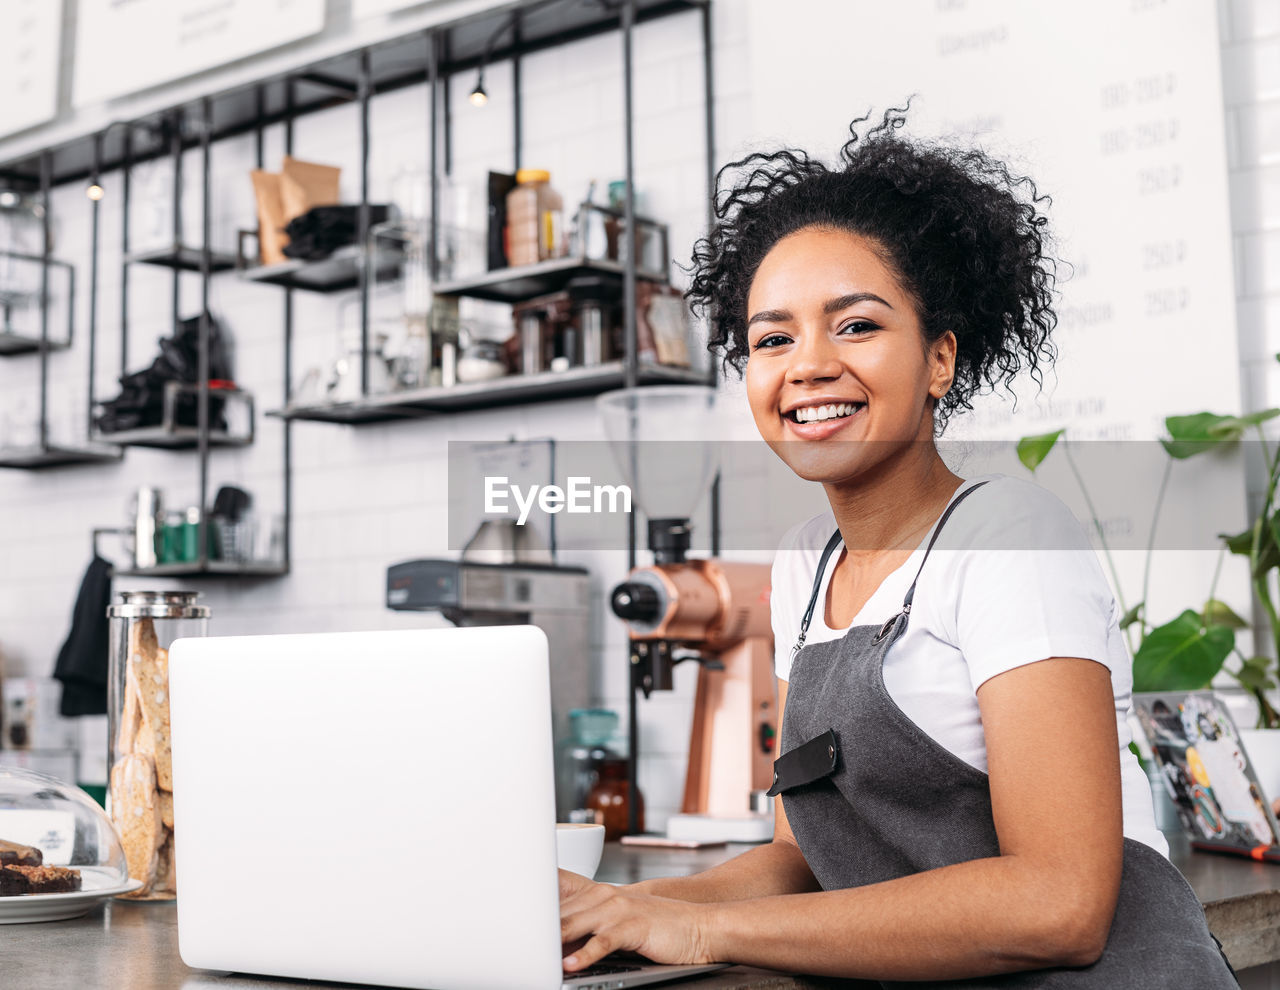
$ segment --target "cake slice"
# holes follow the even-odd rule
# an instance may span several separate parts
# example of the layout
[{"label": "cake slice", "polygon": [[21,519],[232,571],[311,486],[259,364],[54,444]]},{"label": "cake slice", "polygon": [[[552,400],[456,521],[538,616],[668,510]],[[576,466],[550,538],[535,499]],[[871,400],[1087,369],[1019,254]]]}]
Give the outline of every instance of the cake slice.
[{"label": "cake slice", "polygon": [[0,865],[42,866],[42,854],[39,849],[0,839]]},{"label": "cake slice", "polygon": [[50,866],[0,866],[0,896],[70,892],[81,890],[81,876],[79,870]]}]

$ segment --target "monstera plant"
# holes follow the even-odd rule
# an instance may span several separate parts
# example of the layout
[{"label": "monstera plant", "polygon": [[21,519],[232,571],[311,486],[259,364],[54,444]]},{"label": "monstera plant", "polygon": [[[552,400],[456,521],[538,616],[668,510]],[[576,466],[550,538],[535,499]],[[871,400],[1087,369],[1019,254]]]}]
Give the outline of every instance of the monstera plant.
[{"label": "monstera plant", "polygon": [[1033,473],[1055,447],[1060,444],[1086,500],[1123,611],[1122,626],[1134,658],[1134,691],[1193,690],[1207,687],[1234,653],[1240,663],[1227,669],[1258,702],[1258,728],[1280,728],[1280,715],[1266,694],[1277,686],[1276,660],[1264,655],[1247,656],[1236,646],[1236,632],[1249,624],[1214,595],[1226,553],[1246,557],[1254,593],[1262,607],[1273,649],[1280,657],[1280,621],[1272,588],[1272,574],[1280,568],[1280,512],[1275,505],[1280,474],[1280,449],[1270,449],[1261,424],[1280,415],[1277,408],[1242,416],[1221,415],[1208,412],[1166,418],[1167,437],[1160,440],[1168,458],[1156,498],[1151,530],[1153,534],[1175,462],[1240,442],[1247,434],[1256,433],[1266,465],[1267,487],[1262,504],[1246,530],[1235,534],[1220,533],[1221,552],[1204,602],[1158,625],[1151,624],[1147,607],[1152,547],[1148,546],[1141,599],[1127,605],[1102,525],[1063,430],[1023,438],[1017,445],[1018,459]]}]

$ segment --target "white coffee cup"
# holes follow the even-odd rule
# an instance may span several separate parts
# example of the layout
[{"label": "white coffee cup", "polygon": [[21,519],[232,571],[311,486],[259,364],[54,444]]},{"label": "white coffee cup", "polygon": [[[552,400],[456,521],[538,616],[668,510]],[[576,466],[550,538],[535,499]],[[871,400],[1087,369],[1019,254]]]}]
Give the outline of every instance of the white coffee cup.
[{"label": "white coffee cup", "polygon": [[556,828],[557,861],[560,868],[589,878],[593,877],[599,865],[603,850],[605,831],[604,825],[587,823],[557,823]]}]

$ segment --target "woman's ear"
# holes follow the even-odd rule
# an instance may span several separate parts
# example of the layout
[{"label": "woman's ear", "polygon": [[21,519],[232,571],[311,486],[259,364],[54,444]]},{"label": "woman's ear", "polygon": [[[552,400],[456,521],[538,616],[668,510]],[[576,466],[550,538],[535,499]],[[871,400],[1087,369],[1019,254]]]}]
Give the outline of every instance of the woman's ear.
[{"label": "woman's ear", "polygon": [[929,391],[930,396],[936,400],[941,399],[951,387],[955,377],[956,338],[953,332],[948,331],[937,339],[929,348],[929,354],[931,365],[931,373]]}]

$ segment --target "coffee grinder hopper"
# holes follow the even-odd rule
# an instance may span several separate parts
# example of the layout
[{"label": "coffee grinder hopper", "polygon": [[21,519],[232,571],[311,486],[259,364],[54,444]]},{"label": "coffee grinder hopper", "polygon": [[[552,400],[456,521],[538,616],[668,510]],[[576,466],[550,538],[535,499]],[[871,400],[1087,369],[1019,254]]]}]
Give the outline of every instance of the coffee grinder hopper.
[{"label": "coffee grinder hopper", "polygon": [[596,400],[613,453],[632,494],[632,501],[648,518],[649,544],[658,564],[683,560],[689,546],[690,518],[718,471],[718,440],[715,434],[716,391],[707,386],[668,386],[621,390],[603,394]]},{"label": "coffee grinder hopper", "polygon": [[768,599],[770,572],[768,564],[740,563],[711,558],[688,559],[691,515],[717,473],[721,440],[717,433],[715,390],[708,387],[678,386],[625,390],[603,394],[597,401],[613,452],[632,491],[632,502],[648,516],[649,546],[655,557],[654,566],[636,568],[611,594],[611,609],[628,624],[630,646],[632,775],[636,768],[636,694],[673,688],[672,667],[686,660],[698,660],[699,670],[681,815],[672,816],[667,828],[671,838],[762,842],[772,834],[772,817],[762,793],[770,786],[777,718]]}]

